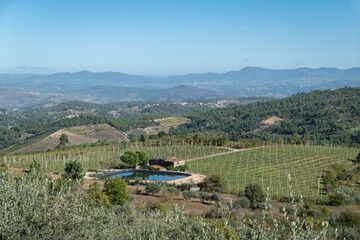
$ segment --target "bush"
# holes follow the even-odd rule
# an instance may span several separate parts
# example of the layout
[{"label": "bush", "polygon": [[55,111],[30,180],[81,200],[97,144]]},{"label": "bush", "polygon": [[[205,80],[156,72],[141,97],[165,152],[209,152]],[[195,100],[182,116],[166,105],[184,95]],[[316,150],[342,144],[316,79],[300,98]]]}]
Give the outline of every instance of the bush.
[{"label": "bush", "polygon": [[151,183],[151,182],[147,184],[146,188],[146,192],[151,194],[154,195],[160,191],[161,190],[161,186],[157,183]]},{"label": "bush", "polygon": [[178,187],[181,191],[186,190],[190,190],[192,188],[197,187],[197,185],[193,183],[184,183],[179,186]]},{"label": "bush", "polygon": [[222,192],[223,189],[225,185],[223,181],[221,176],[217,174],[215,174],[210,177],[206,177],[204,181],[200,185],[200,187],[202,191],[211,192]]},{"label": "bush", "polygon": [[235,201],[233,205],[234,207],[234,208],[238,209],[239,208],[249,208],[250,206],[250,202],[248,198],[246,197],[241,197]]},{"label": "bush", "polygon": [[341,224],[343,226],[350,227],[354,227],[360,229],[360,214],[356,213],[358,212],[352,212],[354,211],[346,210],[348,211],[341,212],[338,220]]},{"label": "bush", "polygon": [[345,199],[343,195],[335,193],[332,194],[328,196],[329,201],[329,205],[332,206],[339,206],[344,205],[345,201]]},{"label": "bush", "polygon": [[306,212],[307,216],[313,217],[315,219],[321,219],[323,215],[323,214],[320,210],[316,209],[308,209]]},{"label": "bush", "polygon": [[83,170],[82,164],[78,161],[71,161],[67,163],[66,162],[65,172],[63,175],[64,178],[75,180],[82,180],[85,174]]},{"label": "bush", "polygon": [[41,163],[39,161],[35,160],[33,160],[30,164],[30,173],[34,173],[40,171],[41,165]]},{"label": "bush", "polygon": [[[291,196],[282,196],[279,201],[282,202],[289,202],[289,203],[293,201],[291,200],[293,200]],[[299,197],[294,196],[293,199],[294,197],[294,202],[299,202],[300,198],[299,200]]]},{"label": "bush", "polygon": [[329,224],[335,228],[339,227],[341,223],[339,222],[340,218],[340,212],[336,211],[332,211],[334,212],[330,212],[329,217]]},{"label": "bush", "polygon": [[104,187],[104,191],[105,193],[108,197],[111,204],[116,205],[124,205],[126,201],[128,201],[130,198],[127,188],[126,182],[118,177],[114,178],[112,178],[106,181]]},{"label": "bush", "polygon": [[348,188],[344,187],[346,188],[338,189],[336,192],[336,194],[341,195],[344,197],[344,203],[349,205],[354,204],[360,204],[360,195],[358,191],[354,189]]},{"label": "bush", "polygon": [[166,190],[170,193],[172,193],[176,195],[177,196],[178,196],[180,192],[178,188],[171,186],[169,187],[167,187]]},{"label": "bush", "polygon": [[266,204],[262,202],[256,202],[258,203],[254,203],[252,207],[255,209],[264,210],[266,210]]},{"label": "bush", "polygon": [[186,165],[174,167],[171,165],[167,167],[167,170],[173,171],[177,171],[186,172],[184,171],[188,170],[188,166]]},{"label": "bush", "polygon": [[293,206],[287,205],[283,206],[280,206],[279,208],[279,212],[281,213],[285,213],[289,215],[290,215],[294,214],[294,210]]},{"label": "bush", "polygon": [[166,203],[162,203],[158,201],[154,203],[155,204],[150,205],[150,210],[155,211],[159,211],[160,213],[164,213],[171,210],[171,208],[169,204],[170,203],[164,202]]},{"label": "bush", "polygon": [[200,192],[199,193],[199,199],[203,202],[201,203],[205,203],[206,200],[210,200],[210,195],[207,193],[202,191]]},{"label": "bush", "polygon": [[258,184],[251,184],[247,185],[244,191],[245,197],[247,197],[249,199],[251,207],[254,207],[255,209],[256,203],[263,203],[265,200],[265,194],[262,189]]},{"label": "bush", "polygon": [[183,192],[182,190],[182,194],[185,199],[197,198],[196,197],[196,193],[193,191],[188,190],[184,190]]},{"label": "bush", "polygon": [[338,239],[355,240],[356,240],[360,239],[360,235],[358,231],[356,229],[352,228],[343,228],[338,231]]},{"label": "bush", "polygon": [[88,193],[88,197],[87,199],[90,206],[98,206],[96,207],[105,206],[109,206],[110,203],[109,200],[108,196],[101,190],[99,185],[97,181],[95,182],[89,186],[89,188],[87,192]]},{"label": "bush", "polygon": [[217,193],[213,193],[215,194],[211,195],[210,199],[216,202],[217,202],[221,201],[222,197],[221,194]]}]

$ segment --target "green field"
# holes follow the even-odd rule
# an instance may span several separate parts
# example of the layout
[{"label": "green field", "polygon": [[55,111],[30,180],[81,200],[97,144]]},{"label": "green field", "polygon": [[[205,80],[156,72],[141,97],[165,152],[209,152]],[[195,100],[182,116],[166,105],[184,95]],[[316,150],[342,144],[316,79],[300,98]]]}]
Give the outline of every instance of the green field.
[{"label": "green field", "polygon": [[292,178],[292,185],[294,194],[309,197],[320,197],[324,196],[323,186],[319,182],[322,172],[326,167],[336,163],[340,163],[351,164],[349,158],[354,159],[360,151],[359,149],[335,147],[326,147],[295,145],[278,145],[274,146],[267,146],[254,149],[242,150],[223,155],[188,161],[187,164],[192,172],[198,172],[205,175],[220,174],[225,181],[228,189],[236,191],[243,190],[246,185],[250,183],[257,183],[265,188],[269,187],[271,196],[280,196],[289,195],[288,190],[287,177],[289,173]]}]

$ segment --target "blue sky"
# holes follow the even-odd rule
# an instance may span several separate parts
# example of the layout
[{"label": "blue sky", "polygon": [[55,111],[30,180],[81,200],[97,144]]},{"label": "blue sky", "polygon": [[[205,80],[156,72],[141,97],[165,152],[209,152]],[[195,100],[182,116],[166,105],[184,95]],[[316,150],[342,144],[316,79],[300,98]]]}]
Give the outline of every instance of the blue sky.
[{"label": "blue sky", "polygon": [[134,74],[161,75],[212,72],[223,72],[240,69],[246,66],[255,66],[268,68],[327,67],[347,68],[360,66],[360,0],[262,0],[235,1],[227,0],[166,0],[162,1],[152,0],[109,1],[103,0],[93,1],[71,0],[0,0],[0,73],[48,73],[62,71],[78,71],[86,69],[92,71],[116,71]]}]

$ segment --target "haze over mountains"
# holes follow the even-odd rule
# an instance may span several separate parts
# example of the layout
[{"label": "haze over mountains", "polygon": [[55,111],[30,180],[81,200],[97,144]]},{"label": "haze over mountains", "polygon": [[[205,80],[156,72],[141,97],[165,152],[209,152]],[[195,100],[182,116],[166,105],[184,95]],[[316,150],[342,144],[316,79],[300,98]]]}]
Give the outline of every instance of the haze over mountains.
[{"label": "haze over mountains", "polygon": [[275,70],[256,67],[246,67],[241,70],[222,73],[191,74],[165,77],[154,77],[131,75],[115,72],[94,72],[85,71],[70,73],[65,72],[46,75],[16,74],[0,74],[1,101],[0,106],[11,110],[38,104],[44,104],[48,102],[60,102],[74,100],[88,101],[102,103],[109,103],[119,101],[180,101],[184,99],[204,99],[234,97],[265,96],[280,98],[300,92],[306,92],[317,89],[322,89],[340,88],[345,86],[360,87],[360,68],[353,68],[342,70],[335,68],[320,68],[316,69],[304,68],[285,70]]}]

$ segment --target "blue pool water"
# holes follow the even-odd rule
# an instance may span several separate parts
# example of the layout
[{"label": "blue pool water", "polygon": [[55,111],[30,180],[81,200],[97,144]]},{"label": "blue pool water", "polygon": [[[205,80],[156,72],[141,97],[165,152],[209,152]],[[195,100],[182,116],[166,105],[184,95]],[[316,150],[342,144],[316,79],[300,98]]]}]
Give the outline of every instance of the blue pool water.
[{"label": "blue pool water", "polygon": [[188,174],[174,173],[168,173],[161,171],[153,172],[155,171],[124,171],[126,172],[122,172],[108,175],[106,176],[113,178],[117,177],[131,179],[139,178],[144,180],[157,181],[169,181],[178,179],[183,178],[189,176]]}]

